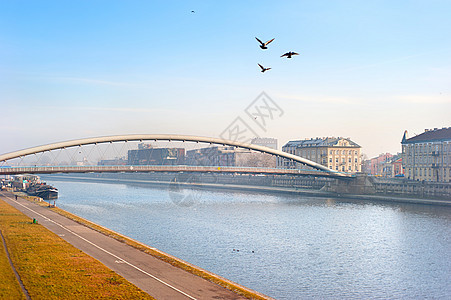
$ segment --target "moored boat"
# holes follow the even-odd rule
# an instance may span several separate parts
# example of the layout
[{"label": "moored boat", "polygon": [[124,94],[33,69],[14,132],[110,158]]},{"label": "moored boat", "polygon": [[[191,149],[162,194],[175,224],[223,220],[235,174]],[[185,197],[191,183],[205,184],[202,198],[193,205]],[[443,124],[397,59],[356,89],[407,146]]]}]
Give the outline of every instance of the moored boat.
[{"label": "moored boat", "polygon": [[57,189],[54,187],[46,184],[42,184],[36,188],[35,195],[45,200],[53,200],[58,198],[58,189]]},{"label": "moored boat", "polygon": [[43,183],[37,183],[29,185],[26,191],[28,195],[33,196],[39,197],[45,200],[53,200],[58,198],[58,189],[50,185]]}]

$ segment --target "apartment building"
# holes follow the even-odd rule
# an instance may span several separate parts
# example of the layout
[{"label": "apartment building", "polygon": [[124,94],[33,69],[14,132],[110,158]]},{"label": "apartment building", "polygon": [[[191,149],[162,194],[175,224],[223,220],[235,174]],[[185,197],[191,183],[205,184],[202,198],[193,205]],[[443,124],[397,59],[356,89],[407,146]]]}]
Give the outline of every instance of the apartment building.
[{"label": "apartment building", "polygon": [[[361,148],[359,145],[348,138],[338,137],[327,137],[325,138],[316,138],[301,140],[290,141],[282,147],[282,151],[296,155],[323,165],[333,170],[352,173],[361,172]],[[291,168],[308,169],[311,168],[285,158],[278,158],[278,167],[285,168]]]},{"label": "apartment building", "polygon": [[451,127],[439,129],[438,128],[430,129],[426,129],[423,133],[407,139],[407,131],[405,131],[402,141],[402,152],[403,158],[402,160],[405,176],[408,179],[419,181],[451,182]]}]

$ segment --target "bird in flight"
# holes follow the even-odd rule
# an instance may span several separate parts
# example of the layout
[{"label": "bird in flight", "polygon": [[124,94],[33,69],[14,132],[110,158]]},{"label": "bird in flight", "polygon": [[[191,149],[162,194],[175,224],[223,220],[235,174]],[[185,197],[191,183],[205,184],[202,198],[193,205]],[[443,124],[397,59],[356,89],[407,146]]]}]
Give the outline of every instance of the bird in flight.
[{"label": "bird in flight", "polygon": [[284,53],[286,54],[281,55],[281,57],[284,57],[287,56],[285,57],[290,58],[294,55],[299,55],[298,53],[290,51],[291,52]]},{"label": "bird in flight", "polygon": [[272,68],[266,68],[261,65],[262,64],[257,64],[260,66],[262,74],[263,73],[266,71],[270,70]]},{"label": "bird in flight", "polygon": [[272,39],[264,43],[259,39],[256,36],[256,40],[262,45],[258,46],[262,49],[267,49],[267,45],[272,42],[275,38]]}]

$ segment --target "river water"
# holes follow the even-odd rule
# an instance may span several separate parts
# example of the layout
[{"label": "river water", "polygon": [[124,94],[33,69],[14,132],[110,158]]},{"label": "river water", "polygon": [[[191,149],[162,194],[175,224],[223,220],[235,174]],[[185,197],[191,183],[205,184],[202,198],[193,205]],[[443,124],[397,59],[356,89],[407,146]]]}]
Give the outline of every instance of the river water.
[{"label": "river water", "polygon": [[48,178],[47,182],[59,188],[58,206],[68,211],[118,232],[277,299],[341,299],[387,299],[414,298],[451,299],[451,207],[383,202],[354,201],[343,199],[330,199],[271,194],[158,188],[116,183],[71,182]]}]

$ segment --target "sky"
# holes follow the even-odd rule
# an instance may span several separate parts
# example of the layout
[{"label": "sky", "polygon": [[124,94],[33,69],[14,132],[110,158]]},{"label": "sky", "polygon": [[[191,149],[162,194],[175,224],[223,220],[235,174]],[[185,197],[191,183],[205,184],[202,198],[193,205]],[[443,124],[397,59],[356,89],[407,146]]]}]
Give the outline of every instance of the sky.
[{"label": "sky", "polygon": [[[425,129],[451,127],[451,1],[430,0],[414,1],[275,1],[150,1],[0,1],[0,154],[50,143],[89,137],[125,134],[180,134],[219,137],[239,119],[256,136],[278,138],[279,148],[290,140],[324,137],[348,137],[362,147],[362,152],[371,158],[383,153],[401,152],[400,142],[405,129],[410,137],[422,133]],[[259,119],[248,113],[260,103],[263,91],[275,112]],[[275,38],[266,50],[259,49],[255,36],[265,41]],[[290,59],[279,57],[290,50],[300,54]],[[264,73],[260,72],[259,63],[272,69]]]}]

